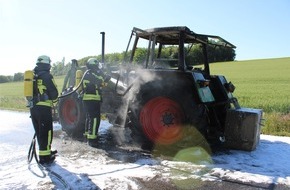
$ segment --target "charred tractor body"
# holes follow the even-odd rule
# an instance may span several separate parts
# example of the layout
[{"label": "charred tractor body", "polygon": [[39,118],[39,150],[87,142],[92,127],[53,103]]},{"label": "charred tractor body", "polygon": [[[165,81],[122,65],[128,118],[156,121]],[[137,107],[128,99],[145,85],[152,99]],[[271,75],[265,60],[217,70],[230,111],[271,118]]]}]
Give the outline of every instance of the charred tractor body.
[{"label": "charred tractor body", "polygon": [[[181,27],[167,27],[144,30],[133,28],[126,51],[124,61],[119,68],[112,71],[112,78],[108,88],[103,93],[102,112],[107,114],[110,121],[119,125],[130,127],[133,139],[142,143],[144,147],[153,147],[153,145],[169,146],[181,142],[178,146],[193,146],[198,138],[206,139],[211,144],[222,144],[229,148],[249,151],[254,150],[259,142],[262,114],[262,109],[241,108],[238,101],[233,95],[234,85],[226,80],[225,76],[219,75],[211,75],[208,60],[208,46],[222,47],[231,49],[236,47],[219,36],[198,34],[194,33],[188,27]],[[81,101],[78,98],[78,90],[61,99],[58,110],[61,124],[64,130],[68,133],[76,136],[81,135],[85,124]],[[203,64],[196,65],[187,60],[187,55],[194,46],[201,47],[203,58]],[[145,60],[138,60],[136,51],[139,47],[143,48],[143,56]],[[168,56],[169,51],[172,55]]]}]

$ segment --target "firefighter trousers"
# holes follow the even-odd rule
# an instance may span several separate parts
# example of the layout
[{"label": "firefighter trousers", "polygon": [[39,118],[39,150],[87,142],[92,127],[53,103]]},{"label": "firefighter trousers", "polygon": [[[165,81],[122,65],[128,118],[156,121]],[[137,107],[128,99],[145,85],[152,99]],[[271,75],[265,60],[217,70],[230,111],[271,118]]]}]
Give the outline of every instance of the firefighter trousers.
[{"label": "firefighter trousers", "polygon": [[52,112],[51,107],[47,106],[34,105],[30,110],[32,122],[34,127],[37,138],[37,140],[39,147],[39,156],[47,156],[51,155],[51,145],[53,137],[53,129]]},{"label": "firefighter trousers", "polygon": [[97,139],[97,135],[100,123],[100,111],[101,103],[100,101],[92,100],[85,100],[83,101],[84,105],[84,109],[86,114],[85,133],[86,135],[88,140],[92,140]]}]

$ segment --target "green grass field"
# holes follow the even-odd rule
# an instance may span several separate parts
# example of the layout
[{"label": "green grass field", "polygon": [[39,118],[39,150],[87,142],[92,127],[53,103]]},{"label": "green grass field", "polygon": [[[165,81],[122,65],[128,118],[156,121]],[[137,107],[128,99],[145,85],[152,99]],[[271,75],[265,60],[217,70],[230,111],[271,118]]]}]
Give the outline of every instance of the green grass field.
[{"label": "green grass field", "polygon": [[290,56],[289,58],[269,59],[260,60],[240,61],[219,63],[211,65],[211,74],[222,75],[226,76],[227,80],[232,82],[236,87],[234,94],[238,99],[241,106],[244,107],[259,108],[263,109],[265,122],[262,131],[265,134],[269,134],[285,136],[290,136],[290,63]]},{"label": "green grass field", "polygon": [[215,64],[211,64],[211,74],[220,74],[226,76],[227,80],[232,82],[236,87],[234,94],[238,99],[242,106],[251,107],[262,108],[266,113],[274,112],[278,112],[286,114],[290,112],[290,58],[282,58],[278,59],[269,59],[261,60],[243,61],[227,62]]},{"label": "green grass field", "polygon": [[[232,82],[236,87],[234,94],[238,99],[241,106],[244,107],[259,108],[264,110],[265,125],[262,129],[262,133],[269,134],[290,136],[290,61],[290,57],[288,58],[283,58],[259,60],[239,61],[219,63],[211,64],[211,74],[218,75],[222,75],[226,76],[227,80]],[[4,83],[0,84],[0,109],[28,111],[28,108],[25,107],[26,102],[23,96],[23,82],[15,82],[11,83]],[[54,78],[61,93],[64,76]]]},{"label": "green grass field", "polygon": [[[24,83],[22,82],[12,82],[8,83],[1,83],[0,86],[0,109],[12,110],[23,111],[29,111],[28,107],[27,109],[26,106],[26,101],[24,97]],[[57,85],[59,92],[61,92],[61,89],[63,84],[64,76],[60,76],[62,77],[55,77],[55,81]]]}]

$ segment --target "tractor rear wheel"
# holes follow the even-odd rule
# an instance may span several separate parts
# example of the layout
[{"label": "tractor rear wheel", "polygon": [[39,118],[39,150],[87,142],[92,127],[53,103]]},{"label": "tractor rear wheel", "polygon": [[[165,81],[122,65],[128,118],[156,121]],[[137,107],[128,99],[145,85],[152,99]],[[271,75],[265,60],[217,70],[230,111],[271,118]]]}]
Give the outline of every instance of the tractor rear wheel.
[{"label": "tractor rear wheel", "polygon": [[151,99],[145,103],[140,112],[139,116],[139,120],[142,127],[143,133],[144,131],[145,136],[149,138],[149,140],[159,144],[169,144],[173,143],[177,141],[181,138],[181,132],[182,124],[184,120],[184,114],[182,109],[179,104],[175,101],[169,98],[162,96],[158,96]]},{"label": "tractor rear wheel", "polygon": [[[183,87],[173,90],[172,88],[166,87],[159,89],[153,88],[155,84],[148,84],[142,88],[136,96],[135,100],[131,102],[129,109],[130,126],[132,133],[132,137],[135,142],[139,142],[146,149],[151,149],[156,145],[164,147],[179,147],[193,146],[197,143],[196,139],[204,139],[206,129],[208,125],[207,119],[207,115],[205,107],[197,104],[190,89],[190,88]],[[195,131],[189,133],[185,131]],[[194,133],[199,135],[191,135]]]},{"label": "tractor rear wheel", "polygon": [[73,92],[73,93],[67,96],[60,98],[58,107],[59,119],[63,131],[65,131],[68,135],[73,137],[78,138],[82,137],[85,129],[85,113],[84,115],[82,100],[78,99],[78,94],[77,92]]}]

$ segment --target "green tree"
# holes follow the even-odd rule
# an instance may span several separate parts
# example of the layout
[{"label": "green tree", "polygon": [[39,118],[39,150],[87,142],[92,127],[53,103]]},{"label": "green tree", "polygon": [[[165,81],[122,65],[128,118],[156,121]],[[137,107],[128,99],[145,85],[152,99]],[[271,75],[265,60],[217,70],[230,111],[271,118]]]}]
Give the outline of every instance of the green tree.
[{"label": "green tree", "polygon": [[[217,46],[209,45],[208,48],[208,58],[210,63],[215,62],[227,61],[231,61],[235,60],[235,50],[230,48],[226,48],[221,46]],[[203,64],[204,58],[202,51],[202,45],[194,45],[190,47],[186,47],[186,53],[185,60],[187,64],[192,65],[196,65]],[[131,51],[127,52],[126,57],[125,56],[125,50],[121,53],[115,53],[105,54],[105,63],[108,66],[117,66],[124,62],[128,62]],[[71,63],[66,64],[66,65],[62,62],[57,62],[52,65],[51,73],[56,76],[61,75],[65,75],[69,71]],[[163,48],[160,58],[178,59],[178,46],[168,46]],[[137,48],[135,54],[133,62],[139,65],[143,65],[146,59],[147,48]],[[101,61],[102,55],[95,55],[93,56],[89,56],[79,59],[78,62],[79,67],[83,67],[86,66],[86,63],[89,58],[96,58]],[[157,55],[157,48],[155,51],[155,55]],[[1,79],[4,80],[6,79]]]},{"label": "green tree", "polygon": [[19,81],[23,81],[24,79],[24,74],[19,72],[17,73],[15,73],[13,79],[14,82]]},{"label": "green tree", "polygon": [[65,75],[69,70],[71,65],[71,63],[66,64],[66,65],[62,62],[55,62],[57,63],[53,63],[51,70],[51,74],[55,76]]},{"label": "green tree", "polygon": [[198,65],[203,63],[203,56],[202,49],[200,45],[195,45],[191,47],[188,47],[184,50],[186,51],[185,60],[188,65]]},{"label": "green tree", "polygon": [[121,63],[123,59],[123,54],[119,53],[113,53],[105,55],[105,61],[110,64],[112,65],[116,65]]},{"label": "green tree", "polygon": [[0,75],[0,83],[3,83],[10,82],[9,77],[8,76]]},{"label": "green tree", "polygon": [[145,60],[146,60],[146,54],[147,52],[146,48],[139,48],[137,49],[136,49],[133,62],[137,64],[138,65],[143,65]]},{"label": "green tree", "polygon": [[227,48],[222,46],[218,46],[210,45],[208,47],[208,58],[210,63],[214,62],[218,62],[231,61],[235,60],[235,55],[236,57],[235,50],[231,48]]}]

